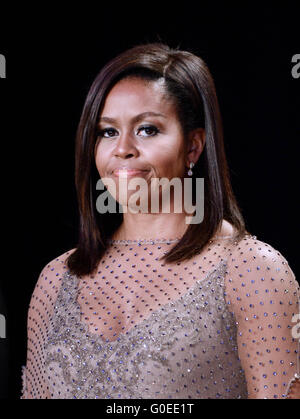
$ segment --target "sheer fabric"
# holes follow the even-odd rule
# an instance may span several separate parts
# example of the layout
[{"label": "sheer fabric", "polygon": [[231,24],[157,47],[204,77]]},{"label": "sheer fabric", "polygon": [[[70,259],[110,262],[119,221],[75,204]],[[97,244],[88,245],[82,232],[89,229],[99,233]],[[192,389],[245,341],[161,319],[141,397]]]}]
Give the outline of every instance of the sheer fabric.
[{"label": "sheer fabric", "polygon": [[83,277],[71,275],[64,261],[73,249],[53,260],[42,269],[33,293],[28,312],[28,332],[27,361],[22,373],[23,387],[21,398],[84,398],[157,399],[250,398],[285,398],[291,381],[299,369],[299,341],[294,321],[299,309],[299,286],[287,261],[276,249],[252,236],[246,236],[238,243],[227,237],[220,237],[209,243],[203,251],[188,261],[168,265],[158,258],[169,250],[170,243],[126,244],[112,241],[98,267],[96,275]]}]

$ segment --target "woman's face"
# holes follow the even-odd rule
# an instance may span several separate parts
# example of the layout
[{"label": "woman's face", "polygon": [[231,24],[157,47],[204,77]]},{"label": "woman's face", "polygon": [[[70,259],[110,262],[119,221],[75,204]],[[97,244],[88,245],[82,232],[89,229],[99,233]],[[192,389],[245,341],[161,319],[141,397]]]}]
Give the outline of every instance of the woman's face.
[{"label": "woman's face", "polygon": [[[99,119],[99,135],[95,148],[95,160],[98,171],[101,178],[111,178],[115,180],[117,193],[118,195],[118,179],[126,177],[128,182],[136,176],[144,178],[149,186],[152,178],[166,178],[170,180],[175,177],[183,178],[188,162],[185,158],[185,142],[181,126],[176,113],[174,104],[167,100],[160,82],[149,82],[136,78],[128,78],[120,81],[112,88],[105,101],[103,110]],[[141,172],[130,172],[129,169],[137,169]],[[117,169],[126,168],[118,173]]]}]

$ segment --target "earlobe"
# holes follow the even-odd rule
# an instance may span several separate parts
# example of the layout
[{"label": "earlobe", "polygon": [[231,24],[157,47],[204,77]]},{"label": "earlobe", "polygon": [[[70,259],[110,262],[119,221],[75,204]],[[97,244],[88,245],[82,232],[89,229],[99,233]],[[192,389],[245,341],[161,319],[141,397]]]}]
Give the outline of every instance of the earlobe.
[{"label": "earlobe", "polygon": [[186,167],[188,167],[189,169],[190,162],[193,162],[195,165],[203,151],[205,144],[205,140],[206,134],[204,128],[197,128],[190,133],[189,138],[189,142],[190,146],[189,146],[187,159],[186,163]]}]

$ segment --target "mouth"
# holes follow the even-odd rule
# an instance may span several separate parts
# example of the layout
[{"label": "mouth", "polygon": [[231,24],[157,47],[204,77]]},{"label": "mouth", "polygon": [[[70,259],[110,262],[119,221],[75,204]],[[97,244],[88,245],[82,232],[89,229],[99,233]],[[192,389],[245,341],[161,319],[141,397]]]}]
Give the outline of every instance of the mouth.
[{"label": "mouth", "polygon": [[117,176],[115,177],[125,178],[135,176],[142,176],[149,172],[148,170],[127,169],[126,169],[117,169],[113,171],[112,175]]}]

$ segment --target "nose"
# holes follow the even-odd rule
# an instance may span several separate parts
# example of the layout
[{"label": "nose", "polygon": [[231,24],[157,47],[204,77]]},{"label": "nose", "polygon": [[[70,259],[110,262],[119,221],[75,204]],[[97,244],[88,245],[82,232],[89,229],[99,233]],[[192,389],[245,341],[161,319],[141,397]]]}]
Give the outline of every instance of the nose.
[{"label": "nose", "polygon": [[117,139],[116,145],[114,151],[114,156],[116,157],[125,158],[123,159],[128,158],[133,156],[137,156],[138,152],[135,146],[134,141],[130,133],[124,133],[122,136],[121,134],[118,140]]}]

